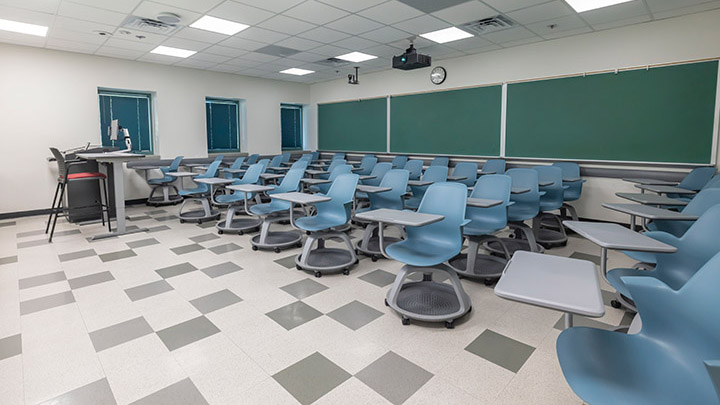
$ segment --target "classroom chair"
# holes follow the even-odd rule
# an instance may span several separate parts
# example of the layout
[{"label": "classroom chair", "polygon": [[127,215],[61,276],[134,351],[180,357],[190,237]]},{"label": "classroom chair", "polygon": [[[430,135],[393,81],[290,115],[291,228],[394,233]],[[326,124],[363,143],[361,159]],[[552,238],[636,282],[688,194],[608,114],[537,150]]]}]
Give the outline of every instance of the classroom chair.
[{"label": "classroom chair", "polygon": [[[289,152],[285,152],[281,154],[281,161],[282,163],[286,163],[290,161],[291,155],[291,153]],[[274,167],[276,166],[272,166],[270,167]]]},{"label": "classroom chair", "polygon": [[607,273],[607,281],[617,290],[617,299],[611,302],[613,307],[618,308],[622,305],[633,310],[635,309],[634,298],[623,281],[623,277],[630,276],[651,277],[660,280],[674,290],[680,289],[685,282],[690,279],[701,266],[717,253],[720,252],[720,240],[717,236],[717,230],[720,226],[720,206],[716,205],[709,209],[679,238],[668,233],[662,232],[647,232],[645,235],[678,248],[675,253],[660,254],[656,255],[656,267],[651,270],[642,270],[631,268],[619,268],[611,270]]},{"label": "classroom chair", "polygon": [[[434,183],[439,183],[447,181],[448,169],[446,166],[430,166],[425,171],[421,178],[424,181],[431,181]],[[410,189],[413,195],[405,201],[405,208],[416,209],[419,207],[426,191],[433,184],[425,186],[415,186],[411,185]]]},{"label": "classroom chair", "polygon": [[[326,194],[332,200],[315,205],[316,215],[303,217],[294,221],[294,226],[305,232],[309,233],[304,243],[302,253],[296,257],[296,269],[312,271],[316,277],[321,277],[323,273],[342,271],[344,275],[349,275],[350,268],[359,262],[349,236],[343,232],[334,229],[348,225],[351,218],[353,196],[359,180],[359,176],[355,174],[344,174],[337,177]],[[340,239],[345,245],[346,249],[325,247],[325,242],[330,239]],[[312,248],[317,242],[317,248]]]},{"label": "classroom chair", "polygon": [[266,167],[279,167],[283,161],[283,157],[282,155],[279,155],[275,156],[270,160]]},{"label": "classroom chair", "polygon": [[[234,161],[229,168],[234,170],[239,169],[241,169],[244,163],[245,159],[245,157],[239,157],[234,160]],[[223,172],[223,177],[227,179],[230,179],[238,177],[236,174],[227,172]]]},{"label": "classroom chair", "polygon": [[[79,160],[70,160],[66,161],[64,155],[56,148],[51,147],[50,150],[56,161],[58,171],[57,184],[50,212],[46,226],[45,234],[49,233],[48,243],[52,242],[58,216],[62,213],[64,214],[73,209],[85,209],[99,207],[103,227],[107,221],[108,226],[108,231],[111,231],[109,206],[108,201],[107,176],[99,172],[79,172],[71,173],[71,167],[86,163],[85,161]],[[101,192],[101,199],[92,205],[78,207],[66,208],[64,202],[65,191],[69,183],[79,181],[99,181]],[[52,221],[52,229],[49,228]]]},{"label": "classroom chair", "polygon": [[[180,190],[179,194],[184,197],[182,204],[178,212],[178,217],[181,224],[188,221],[200,224],[205,221],[219,218],[220,214],[218,211],[212,209],[210,202],[212,197],[210,194],[211,188],[208,184],[202,183],[196,183],[196,187],[187,189]],[[203,178],[213,178],[217,176],[218,171],[221,161],[216,159],[208,167],[204,173],[192,178],[193,180]],[[196,210],[184,211],[187,201],[192,201],[201,204],[202,209]]]},{"label": "classroom chair", "polygon": [[[713,187],[716,187],[719,180],[714,178],[715,173],[716,171],[714,167],[698,167],[700,168],[695,168],[680,182],[677,187],[695,191],[698,191],[704,188],[712,181],[713,183]],[[692,197],[685,194],[678,194],[670,193],[666,195],[671,198],[675,198],[684,201],[690,201]]]},{"label": "classroom chair", "polygon": [[[561,217],[552,212],[562,209],[564,199],[564,192],[566,188],[563,183],[563,172],[560,167],[550,166],[536,166],[532,168],[538,172],[538,178],[539,182],[552,182],[551,185],[539,187],[544,194],[540,196],[540,213],[532,220],[533,232],[537,242],[547,249],[559,246],[563,246],[567,244],[567,235],[563,225]],[[553,227],[542,227],[542,221],[553,223]]]},{"label": "classroom chair", "polygon": [[259,158],[259,154],[252,154],[250,155],[249,155],[246,163],[244,163],[248,166],[257,163],[257,162]]},{"label": "classroom chair", "polygon": [[453,168],[452,172],[452,176],[463,177],[468,177],[464,180],[460,180],[459,182],[464,184],[468,187],[473,187],[477,180],[477,175],[478,167],[476,163],[472,162],[460,162]]},{"label": "classroom chair", "polygon": [[362,158],[360,163],[359,170],[356,174],[363,175],[370,175],[375,165],[377,164],[378,160],[375,156],[366,156]]},{"label": "classroom chair", "polygon": [[309,190],[313,192],[318,193],[326,194],[329,190],[331,186],[333,181],[339,176],[343,174],[348,174],[352,173],[352,166],[347,164],[340,165],[336,165],[330,174],[328,178],[332,183],[323,183],[315,185],[310,185]]},{"label": "classroom chair", "polygon": [[[529,191],[520,193],[511,193],[510,200],[515,204],[508,206],[508,226],[513,232],[514,238],[503,238],[502,241],[511,255],[518,250],[528,250],[534,252],[544,252],[544,248],[537,243],[532,229],[525,224],[524,221],[533,219],[540,213],[540,196],[538,174],[537,170],[521,168],[514,169],[509,169],[505,174],[511,177],[512,181],[512,189],[530,190]],[[499,254],[505,254],[503,247],[496,241],[484,242],[484,247],[494,253]]]},{"label": "classroom chair", "polygon": [[[369,207],[356,210],[359,212],[385,208],[399,210],[403,210],[403,199],[407,189],[407,185],[409,177],[409,171],[402,169],[393,169],[386,173],[379,184],[380,187],[388,187],[392,189],[384,192],[366,194],[369,201]],[[370,223],[365,227],[362,239],[357,243],[357,251],[370,257],[373,262],[377,261],[382,255],[379,245],[378,227],[377,223]],[[399,241],[401,239],[384,236],[384,242],[386,246]]]},{"label": "classroom chair", "polygon": [[408,157],[403,155],[399,155],[394,157],[391,163],[392,163],[392,168],[395,169],[401,169],[405,167],[405,165],[408,161]]},{"label": "classroom chair", "polygon": [[[261,230],[260,234],[252,237],[250,241],[253,250],[264,249],[271,249],[280,254],[282,249],[294,246],[302,247],[302,235],[297,231],[270,231],[270,227],[275,223],[289,220],[289,209],[292,207],[290,202],[274,199],[268,203],[252,205],[249,209],[250,213],[261,218],[262,218]],[[273,190],[267,192],[268,195],[299,191],[300,187],[300,181],[304,174],[304,169],[298,168],[289,170],[279,185]]]},{"label": "classroom chair", "polygon": [[506,167],[506,161],[503,159],[489,159],[483,164],[482,168],[481,173],[500,174],[504,174]]},{"label": "classroom chair", "polygon": [[636,335],[585,327],[574,327],[564,330],[559,336],[556,343],[558,359],[565,378],[572,389],[587,404],[719,404],[716,388],[720,350],[720,293],[720,253],[706,263],[678,290],[655,278],[626,276],[621,279],[635,298],[643,327]]},{"label": "classroom chair", "polygon": [[[406,227],[406,239],[385,247],[385,254],[390,258],[404,263],[386,297],[385,304],[402,315],[402,324],[407,325],[411,319],[429,322],[444,322],[446,327],[450,329],[454,328],[454,321],[472,310],[471,300],[464,290],[456,272],[443,263],[459,254],[463,244],[462,227],[470,223],[465,218],[467,194],[467,188],[464,184],[444,182],[430,185],[419,207],[417,212],[440,215],[445,218],[438,222],[421,227]],[[423,281],[405,282],[410,275],[418,272],[423,273]],[[449,278],[450,284],[433,280],[433,276]],[[434,166],[439,169],[444,166]]]},{"label": "classroom chair", "polygon": [[346,160],[342,159],[333,159],[328,167],[325,171],[325,173],[317,175],[316,178],[323,179],[328,179],[334,168],[338,166],[344,165],[346,164]]},{"label": "classroom chair", "polygon": [[[466,216],[471,222],[463,228],[463,234],[468,241],[467,253],[462,253],[447,262],[459,275],[474,280],[484,280],[485,285],[492,285],[501,275],[507,263],[511,256],[502,240],[493,234],[507,227],[507,207],[512,204],[510,200],[512,180],[508,175],[487,175],[479,178],[473,188],[470,198],[497,200],[502,201],[501,205],[485,208],[466,206]],[[479,247],[487,240],[495,240],[502,248],[504,258],[493,255],[479,254]]]},{"label": "classroom chair", "polygon": [[[178,171],[183,158],[183,156],[177,156],[171,163],[169,166],[160,168],[163,175],[162,177],[148,179],[147,182],[152,188],[149,196],[147,200],[147,204],[156,206],[172,204],[176,204],[184,199],[179,194],[177,187],[173,183],[178,179],[175,177],[167,175],[167,173]],[[157,190],[162,190],[162,197],[155,197],[154,195]],[[170,194],[170,189],[174,190],[174,195]]]},{"label": "classroom chair", "polygon": [[338,153],[334,153],[331,159],[332,160],[345,160],[345,153],[339,152]]},{"label": "classroom chair", "polygon": [[443,166],[447,167],[449,164],[449,158],[447,157],[443,157],[437,156],[431,161],[430,166]]},{"label": "classroom chair", "polygon": [[564,191],[563,198],[564,203],[561,208],[561,218],[565,219],[568,218],[566,212],[570,215],[570,219],[577,221],[578,219],[577,211],[569,202],[580,200],[583,185],[586,181],[585,179],[581,179],[578,181],[566,182],[565,179],[570,179],[574,180],[580,178],[580,168],[578,164],[573,162],[554,162],[553,166],[558,167],[562,170],[563,180],[563,185],[567,186]]},{"label": "classroom chair", "polygon": [[315,151],[311,153],[311,160],[314,160],[312,161],[318,160],[320,156],[320,152],[316,151]]},{"label": "classroom chair", "polygon": [[[255,193],[247,193],[239,191],[232,191],[232,193],[217,196],[214,200],[215,205],[227,207],[225,219],[216,224],[218,234],[229,233],[237,233],[241,235],[245,232],[253,230],[258,228],[262,221],[256,218],[236,218],[236,213],[244,213],[238,210],[242,206],[246,214],[250,215],[248,212],[248,200],[255,198]],[[241,178],[232,183],[233,185],[250,184],[260,184],[260,175],[264,170],[262,163],[257,163],[250,166]]]},{"label": "classroom chair", "polygon": [[[360,184],[374,186],[379,186],[383,179],[386,174],[391,170],[392,170],[392,166],[390,162],[382,162],[376,164],[369,175],[375,177],[371,179],[362,180]],[[368,194],[358,191],[356,194],[356,199],[361,200],[368,200]]]},{"label": "classroom chair", "polygon": [[423,164],[423,160],[410,160],[404,165],[404,169],[409,171],[410,180],[418,180],[422,174]]}]

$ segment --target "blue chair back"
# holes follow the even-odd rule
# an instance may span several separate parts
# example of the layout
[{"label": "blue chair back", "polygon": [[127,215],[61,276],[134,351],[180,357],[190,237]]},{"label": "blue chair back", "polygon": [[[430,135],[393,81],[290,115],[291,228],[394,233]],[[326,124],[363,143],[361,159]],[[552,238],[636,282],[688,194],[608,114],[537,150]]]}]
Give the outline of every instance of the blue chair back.
[{"label": "blue chair back", "polygon": [[[218,169],[222,161],[215,159],[208,167],[204,173],[194,177],[195,179],[200,178],[212,178],[217,176]],[[196,183],[196,187],[191,189],[185,189],[181,191],[181,194],[187,195],[189,191],[189,193],[206,193],[210,191],[209,185],[204,183]]]},{"label": "blue chair back", "polygon": [[311,153],[311,160],[318,160],[320,155],[321,154],[317,151]]},{"label": "blue chair back", "polygon": [[[240,169],[245,161],[245,157],[240,157],[236,158],[232,165],[231,164],[230,169]],[[223,175],[224,178],[229,179],[236,177],[232,173],[228,173],[226,171]]]},{"label": "blue chair back", "polygon": [[399,155],[394,157],[391,163],[392,163],[392,168],[395,169],[399,169],[404,168],[406,164],[408,161],[408,157],[403,155]]},{"label": "blue chair back", "polygon": [[717,174],[713,176],[703,188],[703,189],[716,188],[720,188],[720,174]]},{"label": "blue chair back", "polygon": [[224,155],[217,155],[215,159],[214,160],[214,161],[218,161],[222,163],[223,159],[224,159]]},{"label": "blue chair back", "polygon": [[247,164],[250,165],[257,163],[257,162],[259,158],[259,154],[250,154],[247,160]]},{"label": "blue chair back", "polygon": [[[291,157],[291,153],[289,152],[285,152],[280,155],[281,157],[281,162],[285,163],[289,162],[289,161]],[[270,166],[273,167],[277,167],[275,166]]]},{"label": "blue chair back", "polygon": [[502,201],[502,204],[492,207],[484,208],[469,206],[467,208],[466,216],[471,222],[464,229],[464,234],[469,235],[479,235],[492,233],[507,227],[507,208],[510,202],[510,198],[512,183],[511,177],[504,175],[486,175],[480,177],[475,184],[470,197],[483,199],[498,200]]},{"label": "blue chair back", "polygon": [[373,179],[363,180],[362,183],[366,185],[378,186],[388,171],[389,172],[392,168],[391,163],[387,162],[383,162],[381,163],[377,163],[373,168],[370,175],[376,177]]},{"label": "blue chair back", "polygon": [[[559,167],[562,171],[563,179],[573,179],[580,178],[580,168],[578,164],[573,162],[555,162],[552,166]],[[564,201],[575,201],[580,199],[584,181],[577,181],[575,182],[569,182],[564,185],[568,186],[564,191]]]},{"label": "blue chair back", "polygon": [[[406,243],[415,245],[432,247],[433,250],[443,250],[447,256],[453,257],[461,252],[463,241],[462,228],[467,222],[465,218],[467,195],[467,187],[462,183],[434,183],[428,188],[418,208],[418,212],[432,214],[443,215],[444,219],[436,223],[421,227],[410,227],[406,228],[407,236]],[[444,166],[434,166],[439,169]]]},{"label": "blue chair back", "polygon": [[360,175],[369,175],[372,171],[372,170],[377,163],[378,159],[376,157],[372,156],[366,156],[362,158],[360,165],[360,169],[362,169],[357,173]]},{"label": "blue chair back", "polygon": [[[287,173],[279,185],[273,190],[267,192],[268,195],[291,192],[295,192],[300,190],[300,182],[304,174],[304,169],[290,169]],[[290,202],[276,199],[271,199],[270,203],[267,205],[272,208],[272,212],[284,211],[290,209],[291,204]],[[264,203],[259,205],[265,205]]]},{"label": "blue chair back", "polygon": [[515,203],[508,207],[508,221],[522,221],[531,219],[538,215],[540,207],[540,198],[538,186],[538,171],[531,169],[516,168],[507,170],[506,174],[512,178],[512,188],[527,189],[531,191],[520,194],[511,194],[511,200]]},{"label": "blue chair back", "polygon": [[260,174],[262,174],[264,170],[262,163],[255,163],[257,164],[250,165],[242,177],[233,182],[234,185],[245,184],[258,184],[260,181]]},{"label": "blue chair back", "polygon": [[352,206],[355,190],[359,180],[359,176],[355,174],[343,174],[336,177],[326,194],[332,200],[325,202],[316,204],[317,213],[316,215],[319,219],[335,224],[331,226],[339,226],[348,222],[351,218]]},{"label": "blue chair back", "polygon": [[260,173],[265,173],[266,170],[269,166],[270,160],[268,159],[262,159],[258,161],[257,164],[260,164],[262,167],[262,172]]},{"label": "blue chair back", "polygon": [[504,174],[506,170],[506,161],[503,159],[489,159],[483,164],[482,169],[483,172],[493,172],[496,174]]},{"label": "blue chair back", "polygon": [[334,153],[333,157],[332,155],[332,160],[339,160],[337,159],[345,160],[345,153],[339,152],[338,153]]},{"label": "blue chair back", "polygon": [[[421,180],[431,181],[435,183],[445,182],[447,180],[448,168],[447,166],[431,166],[427,168],[422,176]],[[418,208],[426,191],[431,185],[427,186],[410,186],[412,193],[412,197],[405,202],[406,207],[411,208]]]},{"label": "blue chair back", "polygon": [[148,179],[148,184],[155,185],[163,183],[168,183],[173,182],[177,178],[167,175],[167,173],[174,172],[178,171],[184,157],[185,156],[178,156],[174,158],[170,165],[166,167],[161,167],[160,169],[163,175],[162,177]]},{"label": "blue chair back", "polygon": [[304,154],[297,160],[306,160],[311,161],[312,159],[312,154]]},{"label": "blue chair back", "polygon": [[392,169],[385,174],[380,184],[381,187],[389,187],[393,190],[379,193],[369,193],[368,197],[370,204],[370,209],[378,209],[383,208],[401,210],[403,209],[403,196],[406,192],[409,178],[409,171],[402,169]]},{"label": "blue chair back", "polygon": [[[336,165],[330,174],[328,180],[332,182],[339,176],[343,174],[347,174],[352,173],[352,166],[345,164],[343,165]],[[322,193],[327,193],[333,183],[322,183],[316,185],[317,189]]]},{"label": "blue chair back", "polygon": [[538,172],[538,182],[552,182],[552,185],[540,187],[540,190],[546,193],[540,197],[540,210],[546,212],[559,209],[562,205],[564,200],[563,175],[561,167],[547,166],[535,166],[533,169]]},{"label": "blue chair back", "polygon": [[163,173],[173,172],[177,172],[178,171],[184,157],[185,156],[176,156],[178,157],[174,158],[170,165],[166,168],[162,168]]},{"label": "blue chair back", "polygon": [[462,180],[459,182],[464,184],[468,187],[472,187],[476,183],[477,177],[477,172],[478,168],[476,163],[472,162],[460,162],[453,168],[452,175],[460,177],[467,177],[467,180]]},{"label": "blue chair back", "polygon": [[422,174],[423,162],[422,160],[410,160],[405,164],[404,169],[409,171],[410,180],[418,180]]},{"label": "blue chair back", "polygon": [[281,155],[276,155],[278,156],[274,156],[270,161],[267,167],[279,167],[280,165],[283,161],[283,156]]},{"label": "blue chair back", "polygon": [[[701,191],[682,209],[682,213],[690,215],[700,216],[705,213],[708,209],[716,205],[720,204],[720,188],[706,188]],[[647,227],[653,231],[660,231],[669,233],[677,237],[681,237],[693,225],[695,221],[653,220]]]},{"label": "blue chair back", "polygon": [[691,190],[697,191],[703,188],[708,182],[716,173],[716,167],[699,167],[693,169],[678,185],[678,187]]},{"label": "blue chair back", "polygon": [[300,159],[293,163],[290,167],[291,171],[293,169],[302,169],[304,173],[307,168],[310,162],[310,160],[306,160]]},{"label": "blue chair back", "polygon": [[340,165],[345,165],[346,163],[347,162],[343,159],[333,159],[330,164],[327,170],[328,172],[332,172],[334,169],[336,167]]},{"label": "blue chair back", "polygon": [[439,156],[434,158],[431,162],[430,166],[446,166],[446,168],[449,164],[449,158],[447,157],[441,157]]}]

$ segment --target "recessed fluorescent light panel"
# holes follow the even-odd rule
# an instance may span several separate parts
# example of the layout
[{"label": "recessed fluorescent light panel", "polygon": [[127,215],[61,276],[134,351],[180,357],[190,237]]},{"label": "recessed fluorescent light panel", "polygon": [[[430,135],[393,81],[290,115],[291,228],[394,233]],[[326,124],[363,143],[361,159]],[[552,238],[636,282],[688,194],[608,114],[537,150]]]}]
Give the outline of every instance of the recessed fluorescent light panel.
[{"label": "recessed fluorescent light panel", "polygon": [[182,49],[163,46],[159,46],[149,52],[156,54],[164,55],[182,58],[186,58],[195,54],[197,52],[195,51]]},{"label": "recessed fluorescent light panel", "polygon": [[444,29],[419,35],[422,37],[441,44],[467,38],[474,36],[469,33],[454,27]]},{"label": "recessed fluorescent light panel", "polygon": [[314,72],[315,71],[296,68],[289,68],[291,69],[287,69],[280,72],[279,73],[295,75],[300,76],[306,75]]},{"label": "recessed fluorescent light panel", "polygon": [[243,24],[218,18],[205,15],[190,25],[190,27],[228,35],[233,35],[249,27],[248,25]]},{"label": "recessed fluorescent light panel", "polygon": [[565,0],[575,11],[579,13],[587,11],[610,6],[627,2],[631,1],[633,0]]},{"label": "recessed fluorescent light panel", "polygon": [[47,33],[48,27],[38,25],[19,22],[8,20],[0,19],[0,30],[8,31],[31,35],[45,37]]},{"label": "recessed fluorescent light panel", "polygon": [[339,59],[357,63],[369,60],[375,59],[378,57],[372,55],[366,54],[359,52],[353,52],[344,55],[338,56],[335,58]]}]

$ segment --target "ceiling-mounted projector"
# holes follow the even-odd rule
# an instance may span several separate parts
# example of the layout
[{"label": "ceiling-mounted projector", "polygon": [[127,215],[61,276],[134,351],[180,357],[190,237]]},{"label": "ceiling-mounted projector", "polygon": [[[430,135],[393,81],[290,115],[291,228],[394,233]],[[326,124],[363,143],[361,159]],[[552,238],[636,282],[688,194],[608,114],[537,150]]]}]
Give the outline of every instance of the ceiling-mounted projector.
[{"label": "ceiling-mounted projector", "polygon": [[419,54],[411,43],[410,46],[402,55],[393,57],[392,66],[393,68],[405,70],[410,70],[427,67],[431,66],[431,56],[427,55]]}]

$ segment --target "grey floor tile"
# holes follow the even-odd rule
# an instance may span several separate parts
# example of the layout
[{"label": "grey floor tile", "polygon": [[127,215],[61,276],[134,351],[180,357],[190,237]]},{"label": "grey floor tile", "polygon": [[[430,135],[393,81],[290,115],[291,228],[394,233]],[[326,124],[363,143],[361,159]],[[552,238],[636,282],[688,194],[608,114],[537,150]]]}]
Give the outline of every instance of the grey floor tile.
[{"label": "grey floor tile", "polygon": [[298,301],[267,313],[266,315],[285,328],[285,329],[290,330],[323,315],[322,313],[302,301]]},{"label": "grey floor tile", "polygon": [[300,361],[277,373],[273,377],[278,383],[302,404],[310,404],[316,401],[351,377],[349,373],[319,353],[316,352]]},{"label": "grey floor tile", "polygon": [[160,280],[154,282],[130,288],[125,290],[126,293],[131,300],[131,301],[135,301],[146,298],[163,293],[169,291],[173,290],[172,286],[164,280]]},{"label": "grey floor tile", "polygon": [[218,239],[221,237],[216,234],[212,233],[207,233],[209,234],[205,234],[192,237],[188,238],[192,241],[196,243],[199,243],[212,240]]},{"label": "grey floor tile", "polygon": [[0,227],[5,227],[12,226],[16,225],[16,221],[9,221],[7,222],[0,222]]},{"label": "grey floor tile", "polygon": [[79,251],[63,254],[58,255],[60,261],[63,262],[97,255],[94,249],[88,249]]},{"label": "grey floor tile", "polygon": [[0,360],[1,360],[18,355],[22,353],[22,341],[21,334],[11,336],[0,339]]},{"label": "grey floor tile", "polygon": [[205,249],[204,247],[196,243],[193,244],[180,246],[169,249],[176,254],[179,255],[185,254]]},{"label": "grey floor tile", "polygon": [[379,287],[385,287],[393,283],[396,277],[397,276],[381,269],[378,269],[357,278],[362,280],[375,285]]},{"label": "grey floor tile", "polygon": [[160,276],[166,279],[188,273],[197,270],[197,268],[191,264],[186,262],[187,263],[183,263],[167,267],[155,270]]},{"label": "grey floor tile", "polygon": [[600,257],[601,256],[597,255],[588,254],[580,252],[573,252],[569,257],[571,258],[585,260],[590,261],[599,266],[600,264]]},{"label": "grey floor tile", "polygon": [[524,364],[536,348],[487,329],[465,348],[465,350],[516,373]]},{"label": "grey floor tile", "polygon": [[379,317],[383,315],[383,313],[367,305],[355,300],[327,314],[328,316],[353,330],[356,330],[371,322]]},{"label": "grey floor tile", "polygon": [[173,220],[178,220],[178,217],[175,215],[163,215],[165,216],[160,216],[154,217],[155,220],[161,222]]},{"label": "grey floor tile", "polygon": [[18,286],[20,290],[58,282],[68,279],[63,271],[58,271],[60,272],[55,272],[31,277],[18,280]]},{"label": "grey floor tile", "polygon": [[611,306],[611,301],[615,300],[617,297],[616,298],[616,293],[604,290],[601,289],[601,292],[604,305],[609,306]]},{"label": "grey floor tile", "polygon": [[200,270],[211,278],[215,278],[238,271],[242,270],[243,268],[232,262],[227,262],[216,265],[206,268]]},{"label": "grey floor tile", "polygon": [[297,257],[297,254],[283,258],[275,260],[273,261],[287,268],[292,268],[296,266],[295,258]]},{"label": "grey floor tile", "polygon": [[159,244],[160,242],[154,238],[147,238],[149,239],[145,239],[134,241],[128,242],[126,243],[129,248],[133,249]]},{"label": "grey floor tile", "polygon": [[18,262],[18,258],[15,254],[15,256],[9,256],[0,258],[0,265],[9,264]]},{"label": "grey floor tile", "polygon": [[117,404],[107,379],[103,378],[94,382],[81,387],[42,403],[38,405],[115,405]]},{"label": "grey floor tile", "polygon": [[242,299],[230,291],[226,289],[188,301],[199,311],[203,314],[206,314],[214,311],[242,301]]},{"label": "grey floor tile", "polygon": [[[594,319],[578,315],[573,316],[573,325],[576,326],[592,327],[597,329],[612,330],[617,327],[615,326],[594,320]],[[560,330],[564,330],[564,316],[561,316],[554,326],[555,329]]]},{"label": "grey floor tile", "polygon": [[212,228],[216,226],[216,221],[208,221],[210,222],[205,222],[198,224],[195,225],[198,227],[204,229]]},{"label": "grey floor tile", "polygon": [[46,232],[42,229],[38,229],[40,230],[21,232],[16,234],[16,237],[19,238],[42,235]]},{"label": "grey floor tile", "polygon": [[94,347],[97,352],[105,350],[152,333],[154,332],[152,328],[143,317],[133,319],[92,332],[89,334]]},{"label": "grey floor tile", "polygon": [[58,237],[74,235],[81,234],[81,231],[78,229],[72,229],[74,230],[56,231],[53,236],[54,237]]},{"label": "grey floor tile", "polygon": [[393,404],[400,404],[404,402],[433,377],[433,374],[391,351],[378,359],[356,374],[356,377],[368,386],[377,392]]},{"label": "grey floor tile", "polygon": [[149,227],[148,226],[148,231],[145,233],[151,233],[163,231],[170,230],[171,228],[165,225],[159,225],[161,226]]},{"label": "grey floor tile", "polygon": [[150,215],[158,215],[167,213],[167,211],[162,209],[160,209],[156,210],[146,211],[145,214]]},{"label": "grey floor tile", "polygon": [[308,297],[320,292],[328,289],[328,287],[320,283],[308,278],[299,281],[279,288],[288,293],[296,298],[301,300]]},{"label": "grey floor tile", "polygon": [[226,244],[220,245],[209,248],[209,250],[216,254],[223,254],[242,249],[242,247],[234,243],[228,243]]},{"label": "grey floor tile", "polygon": [[25,315],[44,310],[76,302],[72,290],[63,292],[43,297],[20,302],[20,314]]},{"label": "grey floor tile", "polygon": [[109,271],[102,272],[93,274],[79,277],[68,280],[71,289],[77,289],[94,285],[114,280],[116,279],[113,276]]},{"label": "grey floor tile", "polygon": [[174,350],[220,332],[220,330],[209,320],[204,316],[192,319],[174,326],[158,331],[157,334],[170,351]]},{"label": "grey floor tile", "polygon": [[138,216],[128,217],[128,221],[134,221],[132,222],[145,220],[152,219],[152,217],[148,215],[142,215]]},{"label": "grey floor tile", "polygon": [[104,262],[114,261],[131,257],[138,256],[132,249],[123,250],[99,255],[100,259]]},{"label": "grey floor tile", "polygon": [[175,405],[203,405],[208,403],[190,379],[186,378],[146,397],[132,403],[132,405],[156,405],[160,404]]},{"label": "grey floor tile", "polygon": [[41,239],[39,240],[35,240],[23,242],[19,242],[17,243],[17,247],[18,249],[31,247],[43,245],[48,243],[47,239]]}]

